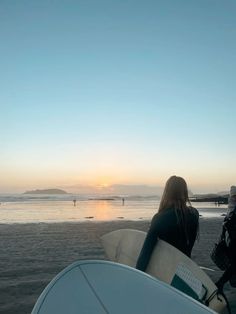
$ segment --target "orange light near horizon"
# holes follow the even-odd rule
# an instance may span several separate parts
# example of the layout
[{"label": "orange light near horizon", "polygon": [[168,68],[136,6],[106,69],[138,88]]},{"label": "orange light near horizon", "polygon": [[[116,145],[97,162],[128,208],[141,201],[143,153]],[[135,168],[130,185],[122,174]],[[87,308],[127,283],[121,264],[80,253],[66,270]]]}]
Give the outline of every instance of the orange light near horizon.
[{"label": "orange light near horizon", "polygon": [[111,187],[112,186],[106,183],[103,183],[98,185],[97,184],[96,189],[99,194],[110,194],[113,190],[113,188]]},{"label": "orange light near horizon", "polygon": [[101,183],[103,184],[99,184],[98,187],[98,188],[102,188],[100,189],[104,188],[108,188],[109,186],[109,184],[105,183]]},{"label": "orange light near horizon", "polygon": [[107,220],[112,219],[113,214],[112,205],[107,201],[99,201],[96,207],[96,218],[100,220]]},{"label": "orange light near horizon", "polygon": [[113,177],[112,179],[111,177],[106,175],[107,176],[103,175],[105,176],[97,176],[91,185],[95,187],[99,190],[103,190],[103,189],[105,190],[110,188],[114,181],[115,182],[116,182]]}]

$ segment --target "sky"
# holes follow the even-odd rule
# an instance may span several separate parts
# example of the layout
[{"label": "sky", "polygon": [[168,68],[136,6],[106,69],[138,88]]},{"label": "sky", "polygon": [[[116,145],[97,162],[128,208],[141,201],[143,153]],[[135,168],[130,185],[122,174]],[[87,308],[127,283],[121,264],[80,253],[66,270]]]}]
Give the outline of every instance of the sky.
[{"label": "sky", "polygon": [[236,92],[235,84],[236,78],[236,2],[232,0],[178,0],[118,0],[85,0],[47,0],[35,1],[1,0],[0,5],[0,111],[1,115],[0,132],[0,193],[13,192],[22,192],[26,189],[58,187],[79,189],[84,186],[106,187],[114,184],[163,186],[168,178],[174,174],[184,177],[193,192],[217,192],[229,189],[230,185],[236,184],[235,146]]}]

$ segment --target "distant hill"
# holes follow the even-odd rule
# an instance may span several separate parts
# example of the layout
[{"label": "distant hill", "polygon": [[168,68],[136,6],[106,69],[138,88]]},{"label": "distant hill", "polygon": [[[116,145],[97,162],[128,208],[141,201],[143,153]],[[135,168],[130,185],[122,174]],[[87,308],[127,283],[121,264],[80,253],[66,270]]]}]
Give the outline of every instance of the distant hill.
[{"label": "distant hill", "polygon": [[27,191],[22,194],[69,194],[65,191],[60,189],[37,189],[35,190]]}]

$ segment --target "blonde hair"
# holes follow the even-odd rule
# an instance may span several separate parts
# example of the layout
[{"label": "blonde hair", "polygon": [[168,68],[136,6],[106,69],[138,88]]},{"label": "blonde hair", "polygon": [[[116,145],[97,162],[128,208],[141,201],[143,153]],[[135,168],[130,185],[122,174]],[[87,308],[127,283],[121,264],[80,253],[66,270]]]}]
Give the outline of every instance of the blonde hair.
[{"label": "blonde hair", "polygon": [[185,181],[182,177],[179,177],[174,175],[169,178],[166,183],[165,187],[161,200],[159,208],[159,211],[162,211],[171,207],[174,207],[174,209],[178,209],[183,210],[187,207],[187,202],[190,206],[191,205],[188,197],[188,190],[187,185]]},{"label": "blonde hair", "polygon": [[191,206],[188,195],[188,190],[187,185],[185,181],[182,177],[175,176],[171,176],[167,181],[165,187],[159,207],[159,212],[161,212],[166,210],[172,207],[175,211],[178,223],[183,229],[187,242],[188,244],[189,242],[189,238],[187,230],[186,218],[187,212],[191,211],[191,207],[188,207],[187,204]]}]

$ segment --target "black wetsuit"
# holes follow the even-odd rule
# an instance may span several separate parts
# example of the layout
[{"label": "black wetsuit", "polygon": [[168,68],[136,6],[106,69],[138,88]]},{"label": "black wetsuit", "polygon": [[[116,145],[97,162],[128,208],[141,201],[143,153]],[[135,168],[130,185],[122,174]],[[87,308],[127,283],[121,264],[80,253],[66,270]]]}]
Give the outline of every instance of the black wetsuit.
[{"label": "black wetsuit", "polygon": [[140,270],[145,271],[149,262],[151,255],[158,238],[162,239],[175,247],[181,251],[188,256],[191,257],[191,253],[197,234],[198,230],[199,218],[199,213],[195,208],[190,207],[186,214],[186,222],[185,220],[186,229],[182,226],[177,217],[175,210],[171,208],[156,214],[152,219],[150,228],[148,232],[142,249],[137,262],[136,268]]},{"label": "black wetsuit", "polygon": [[228,251],[229,256],[231,261],[231,263],[230,267],[226,269],[222,276],[220,278],[216,283],[216,285],[221,292],[223,289],[224,284],[228,281],[230,281],[231,286],[236,287],[236,205],[234,209],[229,215],[227,215],[224,220],[222,233],[223,232],[228,231],[229,238]]}]

